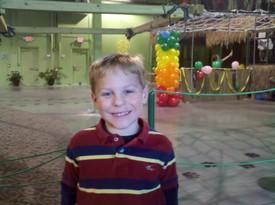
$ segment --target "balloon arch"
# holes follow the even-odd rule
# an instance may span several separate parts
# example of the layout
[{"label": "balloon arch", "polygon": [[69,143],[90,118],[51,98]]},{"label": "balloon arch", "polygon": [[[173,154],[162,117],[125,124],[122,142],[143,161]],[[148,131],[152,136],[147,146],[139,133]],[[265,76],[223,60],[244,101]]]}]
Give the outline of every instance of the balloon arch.
[{"label": "balloon arch", "polygon": [[[243,12],[221,13],[215,13],[207,12],[200,16],[183,20],[176,23],[171,26],[163,27],[153,30],[157,35],[155,48],[156,56],[156,66],[153,70],[155,76],[157,103],[158,106],[165,106],[176,107],[183,98],[183,92],[180,88],[184,87],[190,93],[200,93],[205,83],[205,79],[208,79],[212,91],[218,91],[227,78],[227,83],[232,93],[242,92],[246,89],[251,76],[252,67],[246,67],[238,62],[233,60],[231,64],[231,68],[221,68],[221,61],[215,61],[210,65],[205,65],[199,60],[191,59],[191,64],[190,68],[180,68],[179,64],[180,46],[179,41],[180,37],[188,38],[192,38],[192,53],[194,46],[194,35],[205,35],[206,39],[206,46],[210,47],[216,45],[228,45],[235,42],[246,42],[253,35],[254,44],[253,65],[255,64],[256,34],[263,31],[267,32],[275,28],[274,17],[258,11],[252,12]],[[239,82],[233,81],[229,74],[237,76],[237,71],[247,71],[241,86]],[[219,81],[218,86],[214,86],[210,79],[212,74],[218,71],[222,73]],[[190,80],[186,78],[186,71],[191,69],[195,75],[190,77]],[[193,88],[194,80],[200,82],[199,88],[195,92]],[[219,34],[218,40],[215,34]]]}]

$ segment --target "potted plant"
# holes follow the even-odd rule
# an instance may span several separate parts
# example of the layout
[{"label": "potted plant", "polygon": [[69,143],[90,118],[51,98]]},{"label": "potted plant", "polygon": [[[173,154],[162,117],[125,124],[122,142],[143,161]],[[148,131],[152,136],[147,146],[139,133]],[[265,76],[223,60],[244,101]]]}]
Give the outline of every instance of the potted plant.
[{"label": "potted plant", "polygon": [[61,78],[66,76],[61,72],[62,68],[60,67],[55,67],[51,69],[45,69],[47,70],[43,72],[39,72],[38,77],[45,80],[49,86],[52,86],[56,81],[60,81]]},{"label": "potted plant", "polygon": [[19,71],[12,71],[8,74],[7,75],[7,80],[9,80],[14,86],[18,86],[20,85],[20,81],[23,80],[23,77]]}]

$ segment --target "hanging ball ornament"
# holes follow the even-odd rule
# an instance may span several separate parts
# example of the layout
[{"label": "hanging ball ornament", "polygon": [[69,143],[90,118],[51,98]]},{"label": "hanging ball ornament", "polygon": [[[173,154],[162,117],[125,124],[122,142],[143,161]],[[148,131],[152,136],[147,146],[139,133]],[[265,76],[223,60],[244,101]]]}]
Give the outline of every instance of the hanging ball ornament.
[{"label": "hanging ball ornament", "polygon": [[204,74],[210,74],[212,71],[212,67],[208,65],[204,66],[203,66],[201,70]]},{"label": "hanging ball ornament", "polygon": [[213,61],[212,63],[212,67],[215,68],[221,68],[221,61],[220,61],[216,60],[218,61]]},{"label": "hanging ball ornament", "polygon": [[203,63],[200,61],[196,61],[194,65],[196,69],[201,70],[202,66],[203,68]]},{"label": "hanging ball ornament", "polygon": [[239,62],[237,61],[233,61],[231,65],[232,69],[236,69],[235,70],[239,68]]},{"label": "hanging ball ornament", "polygon": [[196,79],[200,81],[201,80],[203,79],[204,75],[204,73],[200,70],[199,69],[196,73]]}]

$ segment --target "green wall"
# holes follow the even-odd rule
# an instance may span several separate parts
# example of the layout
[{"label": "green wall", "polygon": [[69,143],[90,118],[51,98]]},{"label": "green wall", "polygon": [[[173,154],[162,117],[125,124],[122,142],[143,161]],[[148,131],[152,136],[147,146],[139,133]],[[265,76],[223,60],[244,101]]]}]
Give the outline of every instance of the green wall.
[{"label": "green wall", "polygon": [[[15,37],[8,38],[1,36],[2,42],[0,49],[0,86],[8,86],[9,82],[6,79],[8,73],[13,70],[19,70],[23,75],[23,85],[42,85],[47,84],[42,80],[37,78],[39,72],[57,66],[62,67],[62,71],[67,76],[61,80],[61,84],[82,84],[88,83],[88,79],[87,74],[89,66],[94,59],[95,50],[93,50],[93,34],[55,34],[45,33],[39,34],[17,33]],[[5,15],[5,20],[8,25],[19,27],[47,27],[70,28],[92,28],[93,22],[93,14],[77,14],[65,13],[26,11],[7,11]],[[135,15],[112,15],[102,14],[102,28],[119,28],[124,29],[138,26],[151,21],[152,17]],[[144,57],[146,69],[151,70],[151,54],[150,37],[149,33],[145,33],[134,36],[131,40],[130,43],[129,53],[134,54],[140,54]],[[104,55],[117,51],[117,42],[126,39],[124,35],[103,34],[102,37],[102,47],[100,52]],[[33,41],[26,41],[25,36],[31,36]],[[78,37],[83,38],[83,42],[77,42]]]}]

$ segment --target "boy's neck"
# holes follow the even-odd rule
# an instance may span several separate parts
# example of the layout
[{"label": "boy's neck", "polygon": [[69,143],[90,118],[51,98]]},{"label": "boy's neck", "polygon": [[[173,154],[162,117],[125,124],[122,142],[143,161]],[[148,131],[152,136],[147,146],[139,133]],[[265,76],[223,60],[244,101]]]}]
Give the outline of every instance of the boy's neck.
[{"label": "boy's neck", "polygon": [[113,133],[109,131],[106,125],[106,124],[105,120],[103,124],[103,129],[110,134],[117,134],[123,137],[124,138],[132,138],[130,137],[135,138],[131,136],[136,136],[140,133],[140,129],[141,129],[139,125],[139,128],[136,133],[131,134],[133,133],[128,134],[128,132],[126,135],[117,133]]}]

